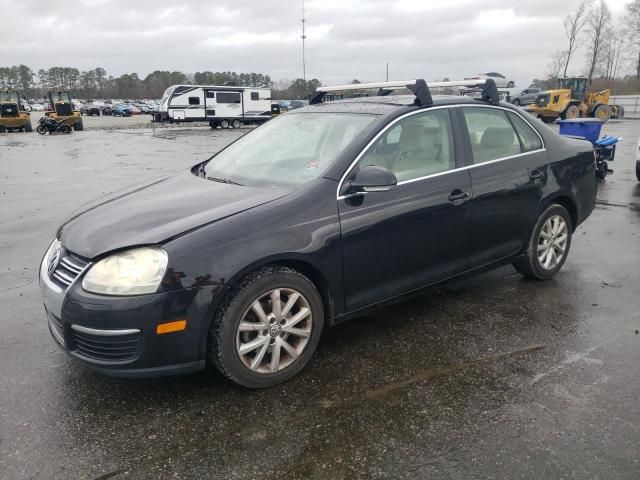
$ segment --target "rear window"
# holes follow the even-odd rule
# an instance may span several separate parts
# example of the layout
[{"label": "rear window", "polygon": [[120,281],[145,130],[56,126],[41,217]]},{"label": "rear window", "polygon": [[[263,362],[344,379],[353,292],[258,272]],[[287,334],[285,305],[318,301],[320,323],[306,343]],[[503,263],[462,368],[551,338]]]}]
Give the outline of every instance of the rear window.
[{"label": "rear window", "polygon": [[526,122],[517,114],[509,112],[508,115],[515,128],[517,134],[522,146],[522,150],[525,152],[535,151],[541,149],[543,146],[539,136],[527,122]]},{"label": "rear window", "polygon": [[476,108],[464,108],[463,112],[469,134],[475,164],[483,163],[515,155],[522,153],[520,141],[505,111],[500,109],[474,107]]}]

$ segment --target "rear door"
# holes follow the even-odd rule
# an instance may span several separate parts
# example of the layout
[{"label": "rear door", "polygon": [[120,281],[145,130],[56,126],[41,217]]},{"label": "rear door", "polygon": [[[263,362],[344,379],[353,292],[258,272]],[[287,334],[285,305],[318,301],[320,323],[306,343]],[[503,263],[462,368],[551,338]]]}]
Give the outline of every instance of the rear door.
[{"label": "rear door", "polygon": [[[341,224],[346,308],[351,311],[438,281],[461,272],[467,268],[466,245],[469,210],[467,204],[471,187],[468,170],[456,168],[456,151],[451,118],[449,109],[435,109],[403,117],[387,128],[367,150],[343,181],[338,203]],[[360,169],[368,165],[380,165],[394,172],[398,180],[396,188],[389,191],[350,195],[344,188]]]},{"label": "rear door", "polygon": [[542,197],[542,189],[548,177],[546,152],[540,135],[518,114],[510,110],[484,106],[458,108],[462,124],[468,132],[467,154],[474,198],[470,201],[471,223],[469,242],[469,259],[471,268],[477,267],[515,254],[524,247],[530,227],[536,218]]}]

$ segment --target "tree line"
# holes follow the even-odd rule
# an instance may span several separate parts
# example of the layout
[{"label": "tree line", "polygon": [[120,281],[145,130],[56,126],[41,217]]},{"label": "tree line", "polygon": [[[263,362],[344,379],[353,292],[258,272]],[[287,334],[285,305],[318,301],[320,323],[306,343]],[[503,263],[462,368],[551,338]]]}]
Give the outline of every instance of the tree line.
[{"label": "tree line", "polygon": [[[565,48],[555,51],[551,56],[548,66],[547,78],[539,83],[554,85],[559,78],[578,73],[587,77],[594,88],[613,88],[617,94],[636,93],[640,90],[640,29],[640,0],[633,0],[626,4],[624,18],[618,19],[614,18],[605,0],[582,0],[574,11],[565,18],[563,24],[566,41]],[[575,69],[576,53],[580,46],[584,47],[585,60],[581,67]],[[621,75],[621,72],[630,70],[631,65],[636,75]]]},{"label": "tree line", "polygon": [[239,86],[272,88],[273,99],[305,98],[322,84],[318,79],[309,80],[297,79],[290,82],[280,81],[276,86],[269,75],[261,73],[239,73],[231,71],[219,72],[206,71],[189,74],[178,71],[157,70],[142,78],[136,73],[124,74],[117,77],[108,74],[102,66],[91,70],[82,71],[77,68],[56,66],[48,69],[41,69],[36,72],[26,65],[0,67],[0,88],[12,88],[21,90],[25,96],[32,98],[44,96],[49,89],[69,90],[76,98],[160,98],[167,87],[178,84],[223,85],[229,81]]}]

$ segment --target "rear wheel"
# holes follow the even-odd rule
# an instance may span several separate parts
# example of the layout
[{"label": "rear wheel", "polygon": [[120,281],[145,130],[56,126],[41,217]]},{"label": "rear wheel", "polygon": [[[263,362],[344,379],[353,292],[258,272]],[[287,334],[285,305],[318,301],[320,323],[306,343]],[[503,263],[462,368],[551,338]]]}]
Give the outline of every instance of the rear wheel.
[{"label": "rear wheel", "polygon": [[543,116],[538,117],[545,123],[550,124],[555,122],[557,118],[558,117]]},{"label": "rear wheel", "polygon": [[83,121],[81,118],[79,121],[75,123],[74,128],[75,131],[83,131]]},{"label": "rear wheel", "polygon": [[232,121],[232,127],[235,129],[241,128],[242,124],[238,119]]},{"label": "rear wheel", "polygon": [[33,132],[33,128],[30,120],[25,124],[24,129],[24,131],[27,132]]},{"label": "rear wheel", "polygon": [[514,87],[514,83],[515,82],[512,81],[508,82],[507,87],[508,88],[512,88]]},{"label": "rear wheel", "polygon": [[616,106],[617,108],[617,113],[616,118],[619,119],[623,119],[625,111],[623,106]]},{"label": "rear wheel", "polygon": [[578,107],[575,105],[572,105],[568,106],[564,113],[565,120],[566,119],[573,119],[578,118],[580,113]]},{"label": "rear wheel", "polygon": [[320,339],[324,321],[323,305],[320,295],[311,281],[299,272],[285,267],[272,266],[260,269],[248,275],[230,294],[218,311],[212,325],[209,337],[209,359],[227,377],[237,383],[250,388],[262,388],[275,385],[291,378],[304,368],[312,356]]},{"label": "rear wheel", "polygon": [[209,124],[212,129],[215,129],[218,125],[218,123],[214,121],[210,121]]},{"label": "rear wheel", "polygon": [[72,130],[70,126],[66,124],[65,124],[61,126],[60,129],[61,132],[66,134],[67,133],[71,133]]},{"label": "rear wheel", "polygon": [[519,99],[515,99],[514,101],[513,99],[513,105],[518,106],[522,105],[521,104],[520,100]]},{"label": "rear wheel", "polygon": [[533,230],[524,255],[513,263],[516,270],[526,277],[541,280],[550,279],[560,270],[566,260],[571,243],[572,227],[571,217],[565,208],[558,204],[551,204],[540,216]]},{"label": "rear wheel", "polygon": [[640,160],[637,160],[636,163],[636,176],[638,181],[640,182]]},{"label": "rear wheel", "polygon": [[604,123],[608,121],[611,117],[611,110],[608,105],[599,105],[594,111],[594,117],[598,119],[602,122]]},{"label": "rear wheel", "polygon": [[229,121],[225,119],[226,120],[222,120],[220,123],[221,128],[225,129],[230,127],[230,123]]}]

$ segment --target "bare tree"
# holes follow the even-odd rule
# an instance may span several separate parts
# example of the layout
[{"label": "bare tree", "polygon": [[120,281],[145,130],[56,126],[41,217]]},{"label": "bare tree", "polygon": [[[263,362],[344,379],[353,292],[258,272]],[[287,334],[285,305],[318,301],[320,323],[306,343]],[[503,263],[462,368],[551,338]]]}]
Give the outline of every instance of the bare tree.
[{"label": "bare tree", "polygon": [[592,0],[583,0],[579,5],[577,9],[573,14],[569,14],[565,19],[563,23],[565,33],[569,43],[566,52],[566,60],[564,66],[563,77],[566,77],[570,60],[577,47],[577,41],[580,34],[588,20],[592,4]]},{"label": "bare tree", "polygon": [[555,81],[559,78],[566,61],[567,52],[562,50],[556,50],[551,56],[550,62],[547,67],[548,69],[548,75],[549,79]]},{"label": "bare tree", "polygon": [[589,16],[587,24],[587,32],[589,36],[589,41],[588,45],[589,51],[588,76],[590,84],[598,64],[602,59],[603,45],[605,41],[605,36],[611,22],[611,14],[608,6],[605,0],[600,0]]},{"label": "bare tree", "polygon": [[[640,47],[640,0],[633,0],[626,5],[625,23],[628,31],[628,37],[635,45]],[[640,52],[639,50],[636,68],[636,75],[640,80]]]}]

